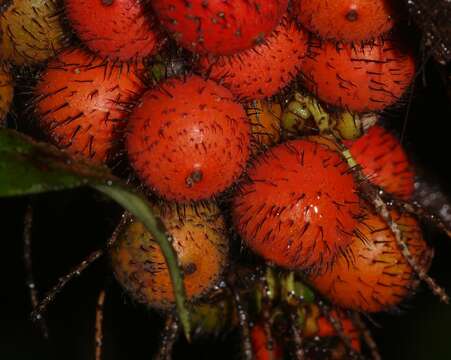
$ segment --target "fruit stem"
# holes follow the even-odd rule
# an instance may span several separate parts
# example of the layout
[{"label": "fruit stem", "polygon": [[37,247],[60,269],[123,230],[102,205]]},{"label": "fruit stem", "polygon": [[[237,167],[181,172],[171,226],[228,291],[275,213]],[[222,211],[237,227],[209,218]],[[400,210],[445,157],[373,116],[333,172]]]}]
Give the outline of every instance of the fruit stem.
[{"label": "fruit stem", "polygon": [[440,217],[430,212],[418,203],[414,202],[412,203],[405,201],[401,199],[391,197],[386,193],[384,191],[382,197],[389,202],[393,203],[393,205],[399,209],[403,210],[420,218],[425,220],[430,223],[434,225],[449,237],[451,238],[451,230],[445,222],[440,219]]},{"label": "fruit stem", "polygon": [[298,328],[298,315],[297,311],[290,311],[290,325],[294,343],[294,351],[295,359],[300,360],[306,359],[305,358],[305,353],[303,345],[303,340],[301,332]]},{"label": "fruit stem", "polygon": [[167,317],[161,340],[161,342],[158,353],[155,359],[158,360],[171,360],[172,358],[173,347],[177,339],[179,332],[179,326],[175,315],[172,313]]},{"label": "fruit stem", "polygon": [[373,360],[380,360],[382,359],[379,353],[377,345],[375,341],[372,336],[371,332],[361,318],[360,314],[358,312],[354,312],[352,318],[354,324],[359,331],[363,337],[365,343],[369,349]]},{"label": "fruit stem", "polygon": [[[34,279],[32,261],[32,233],[33,213],[33,209],[30,203],[26,210],[24,218],[24,228],[23,232],[24,246],[24,259],[26,275],[26,285],[29,290],[29,294],[31,302],[32,308],[36,308],[39,302],[38,290]],[[39,326],[42,334],[45,339],[48,339],[48,331],[46,322],[43,316],[38,321]]]},{"label": "fruit stem", "polygon": [[254,360],[250,333],[249,316],[243,305],[241,297],[238,291],[235,291],[230,285],[229,287],[233,296],[234,302],[238,316],[241,333],[242,344],[243,354],[243,360]]},{"label": "fruit stem", "polygon": [[334,329],[336,333],[340,339],[345,345],[351,359],[358,359],[362,357],[356,352],[352,346],[351,339],[344,332],[341,322],[337,318],[333,316],[330,309],[328,305],[326,305],[323,301],[319,301],[317,304],[322,314],[330,323]]},{"label": "fruit stem", "polygon": [[96,308],[95,332],[95,360],[101,360],[102,356],[103,338],[103,329],[104,307],[106,295],[105,287],[99,292]]},{"label": "fruit stem", "polygon": [[386,223],[394,235],[397,245],[406,261],[416,273],[420,280],[425,282],[436,296],[438,296],[441,301],[447,304],[449,303],[449,298],[445,291],[425,272],[423,268],[419,266],[411,254],[407,244],[403,239],[402,232],[398,225],[391,216],[387,206],[381,197],[381,193],[379,189],[368,181],[368,180],[362,173],[360,165],[353,158],[350,152],[342,142],[336,137],[332,135],[332,140],[334,140],[340,149],[344,158],[347,162],[351,170],[355,176],[361,192],[373,206],[376,212]]}]

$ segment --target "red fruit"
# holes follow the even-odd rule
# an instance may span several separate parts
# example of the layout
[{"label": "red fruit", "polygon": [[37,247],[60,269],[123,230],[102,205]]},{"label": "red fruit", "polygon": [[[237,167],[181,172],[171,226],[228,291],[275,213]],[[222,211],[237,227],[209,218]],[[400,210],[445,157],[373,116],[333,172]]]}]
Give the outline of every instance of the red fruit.
[{"label": "red fruit", "polygon": [[[360,336],[358,331],[355,327],[351,319],[350,319],[342,312],[338,312],[333,310],[330,315],[337,320],[340,324],[344,334],[350,339],[352,348],[359,353],[361,350]],[[322,316],[317,319],[318,330],[317,336],[322,337],[328,337],[337,336],[335,329],[329,320],[326,317]]]},{"label": "red fruit", "polygon": [[255,360],[283,360],[283,352],[281,347],[279,343],[275,341],[273,342],[273,346],[272,350],[268,349],[268,337],[265,331],[264,326],[260,324],[256,324],[251,330],[251,334],[252,348],[254,355]]},{"label": "red fruit", "polygon": [[162,196],[179,201],[206,199],[226,189],[240,176],[249,156],[250,136],[250,129],[245,112],[241,105],[233,101],[230,91],[210,80],[206,81],[197,76],[191,76],[184,80],[175,79],[169,80],[161,85],[162,89],[153,89],[145,93],[140,104],[131,115],[129,133],[127,139],[127,149],[133,166],[143,181]]},{"label": "red fruit", "polygon": [[230,55],[252,47],[262,42],[264,38],[270,34],[280,22],[287,9],[288,0],[274,0],[270,1],[252,0],[234,0],[233,2],[220,0],[153,0],[152,5],[163,26],[173,33],[177,41],[184,47],[197,53],[209,53],[221,55]]},{"label": "red fruit", "polygon": [[373,39],[388,31],[392,28],[394,11],[389,0],[297,0],[295,7],[295,11],[301,23],[309,30],[318,34],[321,38],[341,40],[347,42],[369,40]]},{"label": "red fruit", "polygon": [[200,65],[210,78],[220,81],[226,87],[236,96],[243,99],[261,99],[272,96],[289,83],[298,73],[307,49],[307,35],[291,23],[283,22],[264,43],[246,51],[232,56],[225,56],[217,58],[205,57],[201,59]]},{"label": "red fruit", "polygon": [[320,271],[327,269],[352,240],[352,233],[357,223],[356,216],[359,212],[359,202],[353,177],[349,174],[347,166],[339,155],[324,145],[304,140],[298,140],[285,143],[272,148],[258,158],[248,172],[249,181],[243,184],[233,203],[233,219],[238,231],[249,247],[268,261],[287,268]]},{"label": "red fruit", "polygon": [[361,112],[379,110],[383,109],[399,100],[412,81],[415,73],[415,64],[413,56],[409,53],[403,53],[395,43],[387,40],[382,42],[379,40],[373,44],[355,47],[348,44],[341,44],[337,45],[331,42],[323,42],[315,46],[311,46],[312,54],[305,59],[302,70],[305,78],[305,86],[322,100],[336,106],[342,107],[352,111]]},{"label": "red fruit", "polygon": [[117,138],[119,130],[123,129],[128,112],[129,103],[137,98],[143,89],[143,85],[133,67],[127,71],[79,49],[73,49],[62,52],[60,56],[49,63],[47,68],[43,73],[35,90],[37,97],[36,110],[40,119],[40,126],[54,144],[74,155],[81,156],[96,162],[106,162],[113,148],[113,143]]},{"label": "red fruit", "polygon": [[[405,299],[418,284],[416,280],[414,271],[404,258],[397,246],[394,236],[386,224],[379,216],[369,213],[364,221],[359,224],[356,233],[360,234],[358,238],[356,235],[348,251],[354,255],[348,258],[341,257],[337,259],[331,271],[311,277],[311,281],[317,290],[336,304],[343,307],[366,312],[376,312],[386,310],[395,306]],[[426,270],[430,264],[431,253],[422,237],[421,229],[414,218],[406,214],[402,215],[392,212],[391,215],[401,228],[403,235],[403,239],[407,244],[412,255],[418,264]]]},{"label": "red fruit", "polygon": [[375,125],[361,138],[351,143],[349,148],[354,159],[361,165],[364,175],[374,183],[386,191],[403,199],[409,199],[412,195],[414,191],[414,174],[411,169],[408,159],[401,145],[395,136],[380,126]]},{"label": "red fruit", "polygon": [[66,12],[68,18],[72,26],[79,37],[90,49],[102,57],[118,59],[122,61],[125,61],[137,58],[140,59],[150,55],[156,52],[159,39],[158,34],[154,31],[152,22],[149,18],[142,1],[134,0],[65,0]]}]

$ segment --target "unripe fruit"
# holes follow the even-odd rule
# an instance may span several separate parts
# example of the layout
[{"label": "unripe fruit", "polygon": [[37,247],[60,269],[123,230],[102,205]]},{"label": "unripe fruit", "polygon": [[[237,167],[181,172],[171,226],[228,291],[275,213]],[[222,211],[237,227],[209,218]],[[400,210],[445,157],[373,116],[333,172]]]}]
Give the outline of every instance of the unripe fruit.
[{"label": "unripe fruit", "polygon": [[251,100],[268,98],[278,92],[297,76],[307,51],[307,45],[308,35],[286,19],[263,43],[250,49],[231,56],[224,56],[217,58],[205,55],[200,62],[200,66],[209,78],[219,81],[233,93],[238,98]]},{"label": "unripe fruit", "polygon": [[60,23],[59,8],[57,0],[14,0],[1,15],[0,19],[1,35],[1,45],[0,60],[6,61],[19,65],[31,65],[42,62],[53,56],[63,46],[63,30]]},{"label": "unripe fruit", "polygon": [[280,133],[281,129],[280,124],[280,120],[282,113],[282,109],[279,103],[266,101],[262,100],[263,101],[254,101],[246,110],[251,125],[252,141],[252,151],[254,154],[271,146],[277,144],[280,140]]},{"label": "unripe fruit", "polygon": [[14,89],[13,80],[11,75],[9,71],[3,67],[0,67],[0,127],[4,126],[6,116],[9,111],[13,99]]},{"label": "unripe fruit", "polygon": [[80,39],[94,52],[102,57],[116,59],[123,61],[143,58],[152,55],[158,49],[159,35],[155,30],[151,20],[143,2],[136,0],[65,0],[66,14],[72,26]]},{"label": "unripe fruit", "polygon": [[[172,244],[177,254],[180,267],[184,275],[184,283],[188,299],[192,301],[202,296],[216,284],[227,262],[228,254],[228,240],[226,236],[225,224],[219,209],[213,202],[194,205],[165,205],[154,208],[156,215],[160,217],[168,232],[173,239]],[[157,243],[146,229],[142,223],[136,221],[125,226],[111,251],[111,257],[114,274],[119,282],[137,302],[159,309],[164,309],[174,305],[175,300],[168,268],[162,252]]]},{"label": "unripe fruit", "polygon": [[177,41],[184,47],[192,51],[200,53],[208,53],[220,55],[230,55],[252,47],[262,42],[278,25],[286,11],[288,0],[263,1],[259,0],[234,0],[232,4],[227,1],[209,0],[153,0],[152,5],[162,25],[172,33]]},{"label": "unripe fruit", "polygon": [[352,111],[361,112],[381,110],[397,102],[412,82],[415,72],[415,62],[412,54],[402,52],[397,43],[387,40],[377,40],[374,44],[355,47],[349,44],[336,44],[325,41],[311,46],[311,55],[304,60],[302,70],[306,87],[320,99],[332,105],[345,108]]},{"label": "unripe fruit", "polygon": [[49,63],[47,68],[43,73],[35,89],[36,99],[36,109],[40,126],[52,142],[60,148],[66,149],[70,154],[83,157],[97,163],[106,162],[114,149],[114,143],[117,139],[119,131],[124,129],[125,121],[130,103],[135,100],[142,91],[143,87],[134,67],[127,69],[115,65],[79,49],[65,50],[60,56]]},{"label": "unripe fruit", "polygon": [[242,184],[233,202],[233,218],[238,232],[250,248],[268,261],[287,268],[322,272],[329,268],[337,256],[341,255],[352,240],[352,233],[357,223],[356,217],[360,210],[359,202],[353,177],[348,172],[348,167],[337,153],[320,144],[303,140],[295,140],[273,147],[259,157],[248,171],[249,181]]},{"label": "unripe fruit", "polygon": [[[418,284],[414,271],[404,258],[397,245],[393,234],[384,221],[377,215],[368,213],[366,218],[358,225],[357,230],[359,236],[355,236],[349,250],[354,255],[349,258],[339,257],[335,263],[331,271],[310,278],[315,288],[334,303],[340,306],[358,311],[373,312],[388,310],[403,301],[414,289]],[[401,229],[404,242],[406,242],[415,261],[426,271],[429,266],[432,253],[423,239],[420,227],[415,219],[409,215],[402,215],[392,212],[392,216]]]},{"label": "unripe fruit", "polygon": [[171,79],[161,84],[161,89],[152,89],[145,93],[140,103],[131,114],[129,131],[126,143],[129,156],[132,164],[142,181],[161,195],[169,199],[180,201],[206,199],[221,192],[231,185],[240,175],[245,167],[249,155],[250,135],[250,127],[243,107],[234,101],[231,93],[225,88],[209,80],[204,80],[197,76],[189,76],[185,80]]},{"label": "unripe fruit", "polygon": [[308,30],[318,34],[318,36],[324,39],[333,39],[348,42],[356,41],[373,40],[391,29],[393,25],[393,20],[394,10],[389,0],[297,0],[294,7],[299,20]]},{"label": "unripe fruit", "polygon": [[388,192],[396,196],[407,200],[413,195],[414,189],[414,175],[409,162],[407,156],[397,138],[392,134],[379,125],[375,125],[362,137],[349,145],[349,149],[354,159],[362,168],[363,174],[372,182]]}]

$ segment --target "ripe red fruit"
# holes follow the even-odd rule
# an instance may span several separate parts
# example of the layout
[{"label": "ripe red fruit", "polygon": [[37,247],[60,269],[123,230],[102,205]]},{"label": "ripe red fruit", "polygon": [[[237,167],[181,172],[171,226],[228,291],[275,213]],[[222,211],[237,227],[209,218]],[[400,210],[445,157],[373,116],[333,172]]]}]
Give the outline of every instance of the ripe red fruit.
[{"label": "ripe red fruit", "polygon": [[378,40],[374,44],[354,47],[349,44],[336,44],[325,41],[311,46],[311,55],[305,59],[301,70],[304,76],[306,87],[322,100],[333,105],[345,108],[352,111],[361,112],[379,110],[383,109],[399,100],[412,81],[415,73],[415,62],[411,53],[403,53],[396,43],[388,40],[384,41]]},{"label": "ripe red fruit", "polygon": [[66,14],[73,28],[81,40],[93,51],[102,57],[123,60],[140,59],[153,54],[158,49],[159,36],[155,31],[142,1],[132,0],[65,0]]},{"label": "ripe red fruit", "polygon": [[43,72],[35,90],[36,97],[36,110],[40,126],[54,144],[74,155],[90,159],[95,162],[106,162],[114,147],[113,144],[124,125],[129,103],[137,98],[143,89],[143,85],[133,67],[128,71],[78,49],[65,50],[60,56],[49,63],[47,69]]},{"label": "ripe red fruit", "polygon": [[234,2],[214,0],[153,0],[152,5],[163,26],[173,33],[176,40],[184,47],[197,53],[209,53],[221,55],[231,55],[235,53],[252,47],[259,43],[274,30],[281,20],[286,11],[288,0],[274,0],[270,1],[254,0],[234,0]]},{"label": "ripe red fruit", "polygon": [[[351,319],[348,318],[345,314],[341,312],[336,312],[335,310],[330,313],[332,317],[338,320],[342,328],[344,334],[350,339],[352,348],[359,353],[361,350],[360,336]],[[327,337],[338,336],[333,326],[329,320],[322,315],[318,320],[318,331],[317,336],[322,337]]]},{"label": "ripe red fruit", "polygon": [[210,80],[204,80],[197,76],[190,76],[184,80],[172,79],[161,84],[162,89],[152,89],[145,93],[140,103],[131,115],[129,132],[126,143],[131,162],[143,182],[166,198],[180,201],[206,199],[225,190],[239,177],[245,167],[249,155],[250,139],[250,127],[243,107],[234,101],[230,91]]},{"label": "ripe red fruit", "polygon": [[352,240],[352,233],[357,223],[356,217],[360,209],[354,180],[342,158],[324,145],[304,140],[296,140],[287,142],[272,148],[258,158],[248,172],[249,181],[242,185],[233,202],[233,217],[237,230],[250,248],[268,261],[287,268],[315,271],[325,271]]},{"label": "ripe red fruit", "polygon": [[[368,212],[367,218],[358,225],[357,232],[360,236],[355,236],[354,240],[350,246],[351,258],[338,257],[331,271],[310,278],[315,288],[334,303],[343,307],[366,312],[376,312],[390,309],[397,305],[408,296],[418,284],[414,271],[406,261],[398,248],[393,234],[384,221],[377,215]],[[391,215],[401,228],[403,235],[403,239],[408,245],[411,253],[416,262],[426,270],[429,266],[431,258],[431,251],[422,237],[421,229],[414,218],[406,214],[402,215],[392,212]]]},{"label": "ripe red fruit", "polygon": [[356,41],[371,40],[390,30],[394,24],[393,20],[394,10],[389,0],[297,0],[295,7],[295,11],[301,23],[309,30],[318,34],[320,38],[329,39],[334,39],[349,42]]},{"label": "ripe red fruit", "polygon": [[265,42],[241,53],[230,56],[223,56],[218,58],[206,56],[201,59],[200,66],[209,77],[220,82],[239,98],[244,99],[261,99],[272,96],[285,86],[297,75],[307,50],[307,34],[299,29],[292,23],[286,21],[278,26],[272,34]]},{"label": "ripe red fruit", "polygon": [[251,329],[251,335],[252,349],[254,354],[255,360],[283,360],[283,352],[280,344],[276,341],[273,342],[273,349],[268,349],[268,337],[262,324],[258,323]]},{"label": "ripe red fruit", "polygon": [[349,148],[353,157],[362,167],[363,174],[372,182],[386,191],[403,199],[409,199],[412,195],[414,191],[414,175],[405,152],[396,137],[378,124],[369,129],[368,133],[350,144]]}]

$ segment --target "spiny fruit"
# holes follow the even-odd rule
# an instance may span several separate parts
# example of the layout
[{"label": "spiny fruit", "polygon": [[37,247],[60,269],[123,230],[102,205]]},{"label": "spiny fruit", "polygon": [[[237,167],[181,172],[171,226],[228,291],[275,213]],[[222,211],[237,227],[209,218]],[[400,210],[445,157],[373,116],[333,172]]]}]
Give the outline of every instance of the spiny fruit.
[{"label": "spiny fruit", "polygon": [[254,154],[271,146],[277,144],[280,140],[280,133],[281,129],[280,124],[280,120],[282,113],[281,105],[277,102],[273,102],[263,100],[252,102],[246,109],[247,114],[251,124],[252,144],[252,151]]},{"label": "spiny fruit", "polygon": [[[228,241],[224,221],[219,209],[213,202],[208,203],[184,205],[167,204],[160,206],[154,206],[155,214],[159,216],[173,240],[172,244],[177,254],[180,267],[184,275],[184,282],[187,293],[187,298],[192,301],[200,297],[217,284],[228,258]],[[157,243],[146,229],[142,223],[135,221],[125,226],[120,233],[116,242],[111,251],[111,258],[114,274],[121,285],[128,291],[132,298],[139,302],[155,308],[163,309],[172,306],[175,300],[168,268],[164,257]]]},{"label": "spiny fruit", "polygon": [[0,67],[0,127],[4,126],[5,118],[11,105],[13,97],[14,92],[14,88],[13,81],[11,74],[5,67]]},{"label": "spiny fruit", "polygon": [[263,1],[259,0],[234,0],[233,2],[218,0],[152,0],[152,5],[162,25],[172,33],[177,41],[184,47],[192,51],[200,53],[210,53],[220,55],[230,55],[252,47],[262,42],[277,26],[286,12],[288,1],[284,0]]},{"label": "spiny fruit", "polygon": [[[403,256],[397,245],[393,234],[384,221],[377,214],[367,213],[366,218],[358,225],[356,233],[360,236],[355,236],[349,250],[354,256],[346,258],[342,257],[337,259],[331,271],[310,278],[315,288],[334,303],[346,308],[367,312],[376,312],[390,309],[397,305],[409,295],[418,284],[415,273]],[[415,219],[409,215],[391,212],[393,218],[401,228],[403,240],[406,242],[413,257],[420,266],[426,270],[430,263],[432,253],[423,239],[420,227]]]},{"label": "spiny fruit", "polygon": [[381,110],[397,102],[412,82],[415,72],[415,62],[412,53],[402,51],[396,42],[388,40],[377,40],[372,45],[353,46],[349,44],[336,44],[327,41],[314,43],[310,45],[311,55],[305,59],[301,70],[304,76],[305,86],[322,100],[333,105],[358,112]]},{"label": "spiny fruit", "polygon": [[145,7],[144,2],[136,0],[65,0],[66,13],[71,25],[81,40],[94,52],[102,57],[116,59],[123,61],[139,59],[152,55],[157,49],[160,41],[159,35],[155,30],[151,19]]},{"label": "spiny fruit", "polygon": [[200,66],[208,77],[218,81],[230,90],[236,96],[241,99],[263,99],[275,94],[289,83],[298,74],[307,51],[308,35],[294,24],[285,19],[264,42],[250,49],[231,56],[214,57],[205,55],[200,61]]},{"label": "spiny fruit", "polygon": [[237,230],[249,247],[268,261],[287,268],[318,272],[326,271],[337,257],[346,251],[346,247],[352,240],[352,232],[357,223],[356,217],[360,210],[359,202],[353,177],[348,172],[348,167],[337,153],[318,143],[302,140],[295,140],[273,147],[259,157],[248,171],[248,181],[243,183],[234,199],[232,210],[234,222]]},{"label": "spiny fruit", "polygon": [[31,65],[42,62],[53,56],[63,45],[63,30],[60,23],[59,10],[59,3],[55,0],[13,0],[2,13],[0,19],[1,35],[1,46],[0,59],[18,65]]},{"label": "spiny fruit", "polygon": [[124,128],[129,105],[134,101],[143,90],[143,86],[140,80],[135,67],[126,68],[117,66],[111,63],[87,53],[80,49],[71,49],[63,52],[55,59],[50,62],[40,78],[35,90],[36,98],[36,109],[40,126],[52,142],[59,147],[66,149],[69,153],[86,158],[98,163],[107,161],[113,149],[119,131]]},{"label": "spiny fruit", "polygon": [[394,11],[392,4],[389,0],[296,0],[294,8],[300,22],[309,30],[318,34],[318,36],[324,39],[332,39],[350,42],[356,42],[375,39],[392,28]]},{"label": "spiny fruit", "polygon": [[283,351],[281,346],[278,341],[273,341],[272,345],[272,349],[268,348],[268,337],[265,331],[264,327],[261,323],[257,323],[252,327],[251,332],[251,340],[253,353],[255,360],[283,360]]},{"label": "spiny fruit", "polygon": [[231,93],[225,88],[209,80],[204,80],[197,76],[190,76],[185,79],[171,79],[161,84],[159,89],[152,89],[146,92],[130,117],[130,125],[126,143],[131,163],[142,180],[154,190],[166,198],[179,201],[207,199],[221,192],[231,185],[240,175],[245,167],[249,155],[250,139],[250,127],[243,107],[234,101]]},{"label": "spiny fruit", "polygon": [[[311,338],[317,336],[321,338],[324,337],[333,337],[338,335],[330,320],[320,313],[318,306],[313,303],[309,308],[309,313],[305,320],[305,324],[302,333],[307,338]],[[344,335],[348,337],[351,342],[351,346],[355,351],[360,352],[361,350],[360,335],[351,319],[341,310],[331,310],[330,316],[338,322],[342,329]]]},{"label": "spiny fruit", "polygon": [[349,145],[350,151],[353,157],[362,167],[363,174],[372,182],[388,192],[403,199],[408,199],[413,195],[414,189],[414,174],[412,170],[406,154],[396,137],[379,125],[375,125],[363,136]]}]

